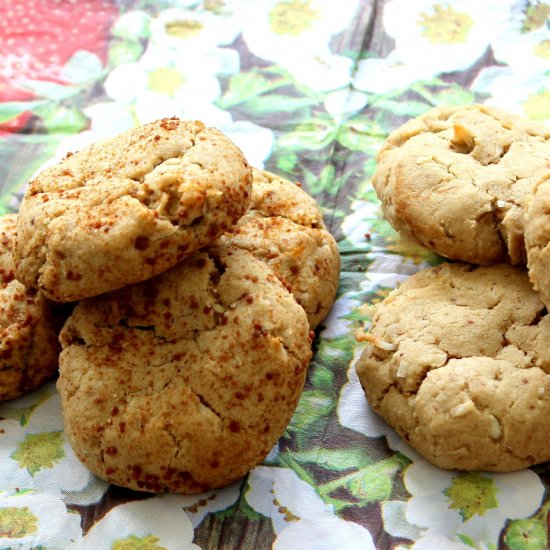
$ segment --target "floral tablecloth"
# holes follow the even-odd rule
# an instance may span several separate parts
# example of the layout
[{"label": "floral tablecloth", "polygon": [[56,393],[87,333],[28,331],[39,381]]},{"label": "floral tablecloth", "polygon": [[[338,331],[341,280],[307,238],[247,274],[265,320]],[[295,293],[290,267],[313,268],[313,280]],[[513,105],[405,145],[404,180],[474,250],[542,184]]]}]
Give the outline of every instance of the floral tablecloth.
[{"label": "floral tablecloth", "polygon": [[306,387],[289,427],[263,464],[229,487],[198,496],[152,495],[109,486],[89,473],[76,459],[64,435],[59,398],[53,382],[27,396],[0,405],[0,548],[227,549],[433,549],[502,548],[536,550],[549,547],[550,475],[546,465],[510,474],[462,473],[440,470],[427,463],[368,409],[353,367],[362,349],[353,333],[370,321],[373,308],[400,280],[441,260],[428,251],[402,241],[382,217],[370,180],[378,147],[393,128],[436,105],[483,102],[550,123],[550,5],[549,1],[483,0],[390,0],[3,0],[0,6],[0,210],[16,210],[27,180],[44,165],[90,143],[162,116],[196,117],[222,130],[242,148],[251,163],[301,183],[322,205],[327,225],[338,241],[342,262],[341,282],[335,306],[316,334]]}]

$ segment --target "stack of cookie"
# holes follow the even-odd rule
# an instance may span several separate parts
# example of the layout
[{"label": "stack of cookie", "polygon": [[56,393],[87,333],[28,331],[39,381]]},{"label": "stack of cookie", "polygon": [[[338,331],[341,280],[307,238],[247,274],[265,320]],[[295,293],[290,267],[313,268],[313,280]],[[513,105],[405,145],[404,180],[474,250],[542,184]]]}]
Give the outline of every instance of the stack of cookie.
[{"label": "stack of cookie", "polygon": [[30,183],[19,212],[13,257],[18,284],[48,304],[78,302],[61,330],[58,387],[61,396],[67,437],[80,460],[99,477],[121,486],[146,491],[200,492],[226,484],[240,477],[264,458],[289,423],[301,392],[311,354],[312,330],[324,318],[336,294],[340,265],[336,243],[326,229],[317,203],[296,185],[268,173],[250,168],[240,150],[221,133],[200,123],[165,118],[69,156],[59,164],[47,169]]},{"label": "stack of cookie", "polygon": [[409,278],[380,304],[367,334],[358,336],[367,343],[356,369],[370,404],[397,432],[429,461],[443,468],[469,470],[511,471],[550,460],[550,443],[545,422],[550,414],[550,318],[547,308],[550,300],[550,129],[493,108],[478,106],[436,108],[391,133],[380,152],[373,182],[387,219],[399,231],[454,262],[427,269]]}]

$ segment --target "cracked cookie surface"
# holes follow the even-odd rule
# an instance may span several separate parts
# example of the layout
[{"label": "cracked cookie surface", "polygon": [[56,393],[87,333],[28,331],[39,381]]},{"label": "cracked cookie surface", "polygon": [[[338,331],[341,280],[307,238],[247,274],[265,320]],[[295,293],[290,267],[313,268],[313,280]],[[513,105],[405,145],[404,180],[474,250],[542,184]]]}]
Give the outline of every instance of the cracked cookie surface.
[{"label": "cracked cookie surface", "polygon": [[249,251],[270,266],[306,312],[312,330],[324,319],[331,307],[337,290],[340,271],[340,258],[336,242],[325,226],[321,211],[315,199],[295,184],[266,171],[253,169],[253,182],[251,202],[248,211],[239,221],[231,232],[221,237],[220,242],[225,242]]},{"label": "cracked cookie surface", "polygon": [[476,105],[464,107],[438,107],[411,121],[391,133],[378,155],[378,164],[372,183],[381,201],[384,214],[394,228],[406,234],[437,253],[448,258],[487,265],[504,261],[522,265],[526,263],[523,220],[523,200],[537,179],[547,171],[550,161],[550,128],[487,106]]},{"label": "cracked cookie surface", "polygon": [[64,302],[81,299],[145,280],[169,268],[198,249],[214,240],[237,221],[246,210],[250,199],[252,177],[250,168],[239,149],[219,131],[196,121],[181,121],[175,118],[161,120],[128,131],[106,142],[98,143],[67,157],[58,164],[45,170],[30,183],[20,208],[14,257],[18,279],[27,286],[39,288],[51,299]]},{"label": "cracked cookie surface", "polygon": [[80,302],[62,330],[59,385],[67,435],[77,456],[93,472],[105,480],[129,488],[154,492],[196,493],[224,485],[242,476],[265,457],[290,421],[302,389],[311,353],[310,330],[305,313],[267,265],[246,251],[221,244],[196,253],[185,261],[150,280]]},{"label": "cracked cookie surface", "polygon": [[58,336],[65,318],[61,308],[48,300],[39,292],[34,289],[25,287],[15,279],[12,255],[13,242],[15,238],[16,214],[8,214],[0,217],[0,400],[12,399],[37,388],[57,373],[58,357],[61,348],[58,341]]},{"label": "cracked cookie surface", "polygon": [[511,471],[550,460],[550,445],[546,424],[550,409],[550,317],[536,292],[532,289],[525,270],[505,264],[485,267],[446,263],[414,274],[380,304],[368,333],[361,338],[368,342],[357,364],[357,372],[369,403],[397,432],[429,461],[440,467],[468,470]]},{"label": "cracked cookie surface", "polygon": [[546,305],[550,307],[550,171],[537,181],[531,193],[527,195],[525,203],[525,238],[529,276],[536,290],[540,292],[541,298]]}]

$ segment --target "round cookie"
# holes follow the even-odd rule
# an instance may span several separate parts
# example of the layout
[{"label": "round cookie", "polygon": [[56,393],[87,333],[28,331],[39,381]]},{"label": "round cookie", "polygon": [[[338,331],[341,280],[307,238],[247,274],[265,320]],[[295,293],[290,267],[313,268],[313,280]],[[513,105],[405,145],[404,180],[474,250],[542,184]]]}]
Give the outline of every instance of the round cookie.
[{"label": "round cookie", "polygon": [[246,210],[250,199],[252,177],[250,169],[240,150],[219,131],[196,121],[183,121],[174,118],[160,120],[128,131],[106,142],[95,144],[66,158],[58,164],[45,170],[31,182],[20,207],[17,229],[18,235],[14,252],[17,276],[23,284],[39,288],[51,299],[62,302],[81,299],[147,279],[167,269],[217,237],[236,222]]},{"label": "round cookie", "polygon": [[548,168],[550,161],[550,128],[487,106],[475,105],[463,107],[438,107],[411,121],[391,133],[378,155],[378,165],[372,181],[386,218],[396,228],[442,256],[479,264],[490,264],[506,261],[516,264],[525,264],[526,258],[523,234],[523,200],[535,182]]},{"label": "round cookie", "polygon": [[291,418],[301,392],[311,354],[310,331],[305,313],[270,268],[247,251],[221,245],[196,253],[186,261],[150,280],[80,302],[62,330],[59,385],[67,435],[79,459],[93,472],[107,481],[129,488],[153,492],[196,493],[224,485],[242,476],[264,458],[281,435]]},{"label": "round cookie", "polygon": [[12,255],[13,242],[15,238],[16,214],[0,215],[0,401],[15,398],[37,388],[57,373],[58,357],[61,348],[58,341],[58,336],[65,318],[59,306],[46,299],[42,294],[34,289],[24,287],[20,282],[15,279]]},{"label": "round cookie", "polygon": [[460,264],[445,264],[419,272],[408,279],[379,306],[368,333],[358,338],[368,342],[357,364],[357,372],[369,403],[397,432],[429,461],[442,468],[468,470],[511,471],[550,460],[550,444],[546,421],[550,413],[550,316],[530,284],[525,270],[505,264],[480,267]]},{"label": "round cookie", "polygon": [[249,251],[257,257],[268,263],[306,312],[312,330],[325,318],[333,303],[338,285],[340,270],[340,258],[336,242],[325,226],[320,209],[315,200],[297,185],[266,171],[253,169],[253,180],[252,197],[248,211],[239,221],[231,232],[221,237],[221,242],[226,242]]},{"label": "round cookie", "polygon": [[525,239],[529,272],[529,276],[536,290],[540,291],[541,299],[546,305],[550,307],[550,171],[535,184],[531,194],[527,195],[525,203]]}]

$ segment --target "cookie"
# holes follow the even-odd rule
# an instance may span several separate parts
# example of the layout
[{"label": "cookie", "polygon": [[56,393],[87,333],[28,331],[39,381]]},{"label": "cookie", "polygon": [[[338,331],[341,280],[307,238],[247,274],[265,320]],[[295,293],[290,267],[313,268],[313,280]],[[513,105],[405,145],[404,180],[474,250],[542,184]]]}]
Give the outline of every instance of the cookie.
[{"label": "cookie", "polygon": [[15,279],[12,251],[16,227],[16,214],[7,214],[0,217],[0,401],[15,398],[37,388],[57,373],[58,355],[61,349],[58,340],[59,332],[66,316],[60,307],[46,299],[42,294],[34,289],[25,287]]},{"label": "cookie", "polygon": [[109,482],[129,488],[153,492],[197,493],[221,486],[241,477],[264,458],[281,435],[291,418],[301,392],[311,354],[310,331],[305,313],[267,265],[244,250],[221,245],[200,252],[153,279],[80,302],[62,330],[59,386],[67,435],[79,459],[93,472]]},{"label": "cookie", "polygon": [[525,203],[525,240],[527,252],[529,275],[535,289],[539,291],[543,302],[550,307],[550,171],[535,184],[531,194],[527,195]]},{"label": "cookie", "polygon": [[532,288],[525,270],[508,264],[478,267],[469,264],[444,264],[414,274],[383,301],[376,312],[369,332],[361,338],[368,342],[355,368],[369,403],[399,434],[429,461],[442,468],[463,470],[512,471],[550,460],[550,445],[546,421],[550,413],[550,317],[538,295]]},{"label": "cookie", "polygon": [[548,168],[550,161],[550,128],[523,119],[500,110],[479,105],[463,107],[438,107],[407,123],[390,134],[378,155],[378,164],[372,183],[381,201],[384,214],[393,227],[447,258],[488,265],[504,261],[524,265],[526,261],[523,221],[523,200],[535,182]]},{"label": "cookie", "polygon": [[240,150],[220,132],[195,121],[183,121],[174,118],[160,120],[128,131],[108,141],[96,144],[66,158],[60,163],[42,172],[31,182],[22,202],[17,225],[18,236],[14,252],[17,277],[23,284],[41,289],[50,299],[63,302],[82,299],[147,279],[169,268],[206,244],[212,242],[243,215],[249,203],[252,178],[250,169]]},{"label": "cookie", "polygon": [[336,242],[326,228],[321,211],[315,200],[297,185],[266,171],[253,169],[253,183],[251,203],[247,212],[231,232],[222,237],[221,241],[248,250],[255,256],[268,263],[306,312],[311,328],[315,328],[325,317],[332,306],[338,285],[340,270],[340,258]]}]

